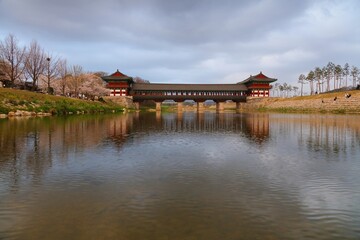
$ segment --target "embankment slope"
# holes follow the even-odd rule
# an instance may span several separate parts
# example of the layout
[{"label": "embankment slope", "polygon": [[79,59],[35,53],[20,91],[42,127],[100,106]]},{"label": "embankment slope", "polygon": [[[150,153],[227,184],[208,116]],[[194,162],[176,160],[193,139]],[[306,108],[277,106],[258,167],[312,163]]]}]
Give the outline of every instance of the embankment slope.
[{"label": "embankment slope", "polygon": [[104,112],[123,111],[124,107],[112,101],[94,101],[77,99],[31,92],[29,91],[4,88],[0,88],[0,113],[2,116],[23,115],[40,115],[46,113],[51,115],[85,113]]},{"label": "embankment slope", "polygon": [[[354,90],[354,91],[331,93],[326,93],[309,96],[286,98],[277,98],[273,97],[269,98],[251,98],[247,99],[247,103],[244,103],[243,110],[248,111],[265,111],[288,112],[303,112],[346,113],[360,113],[360,90]],[[351,94],[351,97],[345,97],[345,93]]]}]

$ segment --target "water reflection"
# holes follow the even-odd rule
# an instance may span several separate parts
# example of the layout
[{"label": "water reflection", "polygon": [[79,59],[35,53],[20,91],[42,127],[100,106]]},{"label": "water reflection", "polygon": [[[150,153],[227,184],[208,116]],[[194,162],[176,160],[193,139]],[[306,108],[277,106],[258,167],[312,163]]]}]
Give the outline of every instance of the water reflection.
[{"label": "water reflection", "polygon": [[40,180],[42,175],[52,166],[54,156],[56,154],[57,164],[66,163],[73,153],[84,151],[85,149],[94,147],[100,143],[102,139],[107,138],[107,131],[103,128],[109,124],[105,117],[99,117],[79,116],[77,117],[68,117],[58,118],[54,117],[38,118],[11,118],[7,120],[1,120],[0,125],[0,153],[1,151],[0,166],[2,172],[14,175],[12,176],[14,188],[20,180],[20,176],[25,173],[27,177],[36,181]]},{"label": "water reflection", "polygon": [[27,176],[35,181],[40,180],[42,175],[52,166],[54,155],[56,156],[58,163],[65,163],[78,152],[91,148],[95,148],[102,145],[106,142],[110,142],[121,148],[124,143],[134,135],[139,136],[162,132],[172,133],[181,132],[195,133],[199,132],[204,133],[218,132],[236,134],[241,138],[247,139],[251,144],[260,146],[268,142],[271,137],[276,138],[280,136],[296,137],[298,146],[307,150],[315,158],[317,154],[329,160],[344,160],[350,158],[358,151],[360,144],[360,120],[359,116],[323,115],[291,115],[259,113],[225,114],[184,112],[162,114],[156,113],[116,115],[80,116],[33,118],[13,118],[0,120],[0,150],[1,154],[0,165],[2,172],[11,175],[13,187],[19,182],[21,174],[25,171]]},{"label": "water reflection", "polygon": [[110,130],[108,136],[112,140],[120,145],[125,142],[126,138],[130,136],[132,132],[141,133],[161,132],[165,131],[170,133],[173,132],[188,132],[192,133],[201,132],[227,132],[245,134],[251,140],[260,143],[267,139],[269,135],[269,114],[263,114],[252,115],[244,114],[216,114],[209,112],[202,113],[186,112],[184,113],[169,113],[165,114],[153,113],[141,114],[137,113],[113,119],[109,119]]},{"label": "water reflection", "polygon": [[356,239],[360,237],[360,188],[357,184],[360,180],[360,117],[343,115],[293,115],[258,113],[225,114],[185,112],[180,113],[136,113],[124,115],[109,115],[0,119],[0,238],[31,239],[47,238],[56,239],[72,238],[81,239],[265,239]]},{"label": "water reflection", "polygon": [[284,135],[297,136],[297,143],[299,147],[304,148],[315,157],[318,155],[322,157],[325,156],[328,160],[332,159],[341,160],[350,159],[359,150],[360,144],[360,117],[356,115],[295,115],[273,114],[270,119],[271,123],[271,135]]}]

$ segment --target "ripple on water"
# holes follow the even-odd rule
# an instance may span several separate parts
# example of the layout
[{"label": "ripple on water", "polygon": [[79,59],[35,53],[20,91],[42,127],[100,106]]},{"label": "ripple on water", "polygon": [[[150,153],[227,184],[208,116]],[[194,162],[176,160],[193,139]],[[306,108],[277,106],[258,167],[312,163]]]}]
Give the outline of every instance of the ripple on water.
[{"label": "ripple on water", "polygon": [[23,224],[23,219],[29,217],[27,209],[28,208],[27,203],[23,202],[10,201],[5,205],[1,202],[5,202],[6,200],[7,199],[2,199],[1,198],[0,205],[0,239],[12,239],[14,238],[21,232],[26,228]]},{"label": "ripple on water", "polygon": [[[196,114],[184,114],[183,121],[177,121],[176,116],[169,114],[158,119],[143,116],[126,119],[131,124],[124,126],[124,118],[105,121],[88,131],[84,131],[84,121],[62,127],[76,131],[81,128],[81,144],[69,141],[57,149],[49,160],[45,138],[40,145],[45,147],[41,158],[26,165],[18,174],[28,179],[16,178],[6,170],[0,176],[7,184],[1,190],[0,211],[0,238],[33,236],[37,238],[66,239],[70,237],[89,239],[237,239],[357,239],[360,235],[360,215],[358,178],[359,161],[351,160],[337,161],[340,155],[335,155],[324,146],[313,147],[327,142],[323,139],[316,139],[318,135],[312,133],[318,127],[302,120],[301,125],[282,116],[266,119],[266,115],[242,115],[234,120],[231,116],[207,113],[203,122]],[[12,182],[17,184],[17,190],[12,193],[8,190]],[[4,165],[8,169],[15,164],[10,162]],[[300,137],[293,133],[301,132],[305,133]],[[61,138],[61,128],[56,136]],[[59,147],[53,143],[52,148]]]}]

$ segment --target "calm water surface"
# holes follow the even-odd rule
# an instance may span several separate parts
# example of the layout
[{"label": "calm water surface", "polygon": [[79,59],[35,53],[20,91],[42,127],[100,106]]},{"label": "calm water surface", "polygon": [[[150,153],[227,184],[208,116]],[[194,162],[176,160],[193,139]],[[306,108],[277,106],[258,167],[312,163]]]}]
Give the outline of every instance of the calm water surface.
[{"label": "calm water surface", "polygon": [[0,239],[207,239],[360,239],[360,116],[345,115],[312,115],[205,113],[184,112],[183,114],[171,113],[137,113],[125,115],[111,115],[0,119]]}]

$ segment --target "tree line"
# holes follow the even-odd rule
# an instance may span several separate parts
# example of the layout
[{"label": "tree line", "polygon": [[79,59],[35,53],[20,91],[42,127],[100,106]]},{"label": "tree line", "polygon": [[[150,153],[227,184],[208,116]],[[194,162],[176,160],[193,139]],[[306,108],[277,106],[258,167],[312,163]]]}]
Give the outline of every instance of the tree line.
[{"label": "tree line", "polygon": [[290,97],[297,96],[298,94],[299,87],[297,86],[292,86],[291,84],[285,83],[281,84],[279,83],[275,83],[272,88],[273,96],[282,97]]},{"label": "tree line", "polygon": [[20,46],[19,42],[14,35],[10,34],[4,40],[0,40],[0,81],[7,87],[12,87],[36,91],[45,92],[49,94],[54,94],[72,97],[93,99],[96,97],[109,95],[109,91],[105,86],[105,84],[101,77],[107,74],[103,72],[85,72],[81,65],[68,65],[67,60],[54,55],[44,50],[35,39],[27,46]]},{"label": "tree line", "polygon": [[306,74],[299,74],[298,81],[301,85],[300,89],[301,97],[303,94],[303,85],[309,83],[310,87],[310,94],[312,95],[317,93],[326,92],[343,88],[355,88],[360,82],[359,74],[360,74],[359,68],[355,66],[351,66],[347,63],[344,64],[344,66],[339,65],[332,62],[329,62],[326,66],[320,67],[316,67],[312,70],[311,70]]}]

